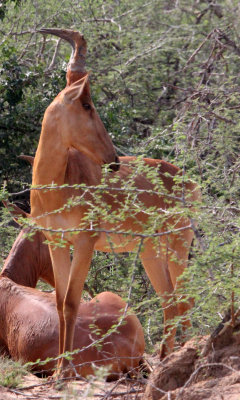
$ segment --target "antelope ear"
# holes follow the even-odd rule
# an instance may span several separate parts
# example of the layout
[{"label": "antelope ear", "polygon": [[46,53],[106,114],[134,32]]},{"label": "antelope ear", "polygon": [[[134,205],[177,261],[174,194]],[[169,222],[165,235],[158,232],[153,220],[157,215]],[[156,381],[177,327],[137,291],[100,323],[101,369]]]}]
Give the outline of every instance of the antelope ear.
[{"label": "antelope ear", "polygon": [[9,202],[10,201],[1,201],[8,210],[17,224],[20,225],[22,224],[19,221],[19,219],[20,217],[25,218],[29,218],[30,216],[30,215],[14,204]]},{"label": "antelope ear", "polygon": [[89,78],[89,74],[88,74],[82,78],[74,83],[69,87],[66,88],[64,92],[64,101],[68,102],[72,102],[76,100],[81,98],[82,95],[87,87],[87,85]]},{"label": "antelope ear", "polygon": [[34,160],[34,157],[26,155],[22,155],[24,154],[18,156],[18,158],[19,158],[29,162],[33,167]]}]

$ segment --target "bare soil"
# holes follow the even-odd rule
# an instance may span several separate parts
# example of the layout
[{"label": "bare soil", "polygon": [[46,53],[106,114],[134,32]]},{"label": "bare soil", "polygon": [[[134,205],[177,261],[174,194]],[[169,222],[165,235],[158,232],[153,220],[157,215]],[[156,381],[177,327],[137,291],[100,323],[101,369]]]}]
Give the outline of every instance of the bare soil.
[{"label": "bare soil", "polygon": [[49,379],[42,379],[30,374],[29,374],[22,379],[21,387],[15,388],[6,388],[0,385],[0,400],[21,400],[32,399],[45,400],[49,399],[70,400],[84,399],[91,400],[115,399],[132,400],[141,399],[145,389],[145,384],[143,384],[138,380],[132,380],[123,378],[115,382],[106,382],[100,379],[93,377],[89,381],[83,380],[81,381],[77,380],[69,382],[63,381],[56,383],[56,381]]},{"label": "bare soil", "polygon": [[212,400],[240,400],[240,336],[239,327],[235,330],[229,325],[222,330],[221,334],[217,334],[214,338],[205,337],[201,338],[196,338],[186,343],[184,347],[178,351],[171,354],[155,368],[148,382],[143,398],[145,400],[203,400],[207,399]]},{"label": "bare soil", "polygon": [[214,338],[204,337],[195,338],[189,341],[180,350],[176,351],[160,362],[157,357],[147,357],[154,370],[148,380],[141,377],[135,380],[123,378],[116,382],[107,383],[100,379],[92,377],[89,381],[83,381],[62,382],[58,385],[50,380],[42,379],[30,374],[24,377],[21,386],[16,389],[5,388],[0,386],[0,400],[46,399],[72,400],[76,399],[105,400],[115,399],[128,400],[206,400],[240,400],[240,333],[239,328],[235,329],[229,326]]}]

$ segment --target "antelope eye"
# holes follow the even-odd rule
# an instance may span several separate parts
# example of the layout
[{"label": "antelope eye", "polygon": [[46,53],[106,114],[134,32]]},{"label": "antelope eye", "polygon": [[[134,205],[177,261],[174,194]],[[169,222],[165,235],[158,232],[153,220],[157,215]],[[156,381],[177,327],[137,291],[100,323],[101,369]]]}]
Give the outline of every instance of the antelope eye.
[{"label": "antelope eye", "polygon": [[88,103],[84,103],[83,106],[84,109],[87,110],[91,110],[91,105]]}]

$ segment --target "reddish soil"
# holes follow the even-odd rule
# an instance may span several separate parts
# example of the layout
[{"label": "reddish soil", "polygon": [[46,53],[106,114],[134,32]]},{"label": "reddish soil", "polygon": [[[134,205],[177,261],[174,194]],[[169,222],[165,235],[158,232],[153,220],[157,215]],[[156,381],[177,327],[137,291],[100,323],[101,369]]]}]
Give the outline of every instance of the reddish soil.
[{"label": "reddish soil", "polygon": [[240,333],[229,326],[221,331],[223,332],[210,341],[210,337],[200,338],[196,338],[186,343],[184,347],[178,351],[173,353],[157,366],[155,368],[148,382],[145,393],[143,397],[144,400],[206,400],[240,400]]}]

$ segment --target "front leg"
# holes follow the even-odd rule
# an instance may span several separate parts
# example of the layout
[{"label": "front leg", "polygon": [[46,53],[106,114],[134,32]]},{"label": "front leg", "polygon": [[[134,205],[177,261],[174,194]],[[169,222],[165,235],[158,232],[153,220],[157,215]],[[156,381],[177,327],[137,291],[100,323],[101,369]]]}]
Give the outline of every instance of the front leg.
[{"label": "front leg", "polygon": [[[59,319],[59,354],[63,354],[64,342],[65,323],[64,321],[63,306],[66,295],[70,272],[71,263],[70,256],[70,250],[69,246],[65,246],[64,248],[49,246],[50,253],[52,262],[54,275],[56,294],[56,300],[57,308]],[[59,370],[61,360],[59,360],[57,366],[57,370]]]},{"label": "front leg", "polygon": [[[85,233],[78,236],[74,244],[74,248],[73,259],[71,265],[70,272],[66,294],[64,301],[63,309],[65,329],[64,334],[64,339],[63,352],[71,352],[73,349],[73,344],[75,325],[76,319],[84,285],[92,259],[94,247],[97,237]],[[67,369],[69,366],[69,361],[63,358],[61,364],[61,368],[66,370],[63,376],[70,376],[71,372]]]}]

